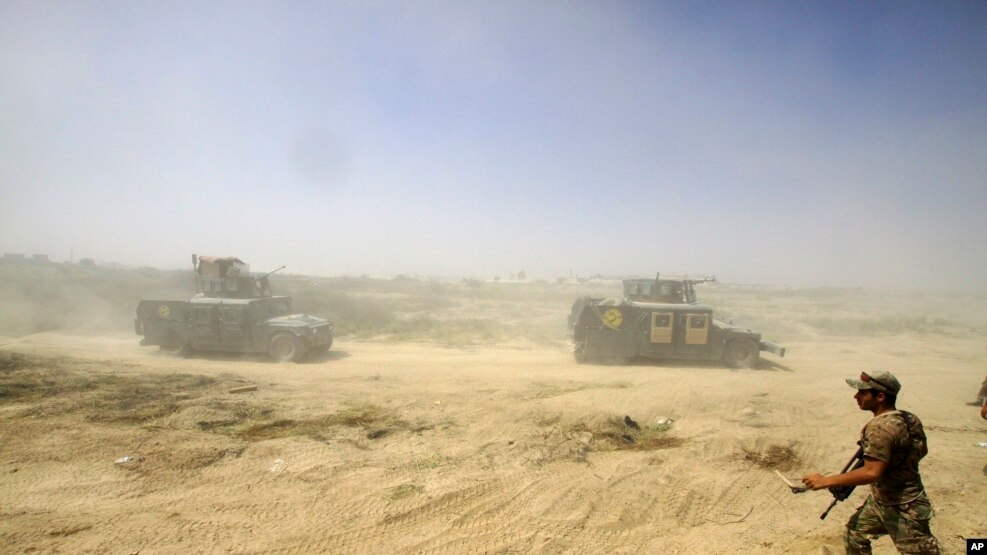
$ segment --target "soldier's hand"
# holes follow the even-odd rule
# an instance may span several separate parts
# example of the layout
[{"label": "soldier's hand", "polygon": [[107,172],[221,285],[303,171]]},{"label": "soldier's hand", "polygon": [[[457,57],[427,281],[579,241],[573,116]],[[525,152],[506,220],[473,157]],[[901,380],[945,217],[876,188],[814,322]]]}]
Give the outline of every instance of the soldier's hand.
[{"label": "soldier's hand", "polygon": [[826,488],[826,477],[820,474],[816,473],[816,474],[807,475],[802,478],[803,484],[807,487],[813,490],[817,490]]}]

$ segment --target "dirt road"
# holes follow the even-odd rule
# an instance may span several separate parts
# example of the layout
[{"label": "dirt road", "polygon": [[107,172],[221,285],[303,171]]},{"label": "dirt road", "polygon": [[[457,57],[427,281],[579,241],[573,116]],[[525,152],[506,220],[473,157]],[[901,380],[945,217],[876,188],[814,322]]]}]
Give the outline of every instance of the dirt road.
[{"label": "dirt road", "polygon": [[[410,344],[339,342],[324,359],[304,364],[274,364],[261,359],[212,356],[187,359],[137,346],[132,336],[98,337],[39,334],[18,339],[0,338],[0,352],[19,355],[2,371],[8,384],[0,401],[0,551],[55,553],[476,553],[810,553],[839,552],[843,523],[866,494],[862,487],[821,522],[818,517],[832,499],[824,492],[791,495],[773,471],[795,478],[811,471],[836,472],[853,452],[858,431],[870,416],[858,410],[843,379],[870,368],[892,369],[904,384],[898,407],[916,412],[925,422],[931,450],[921,469],[937,512],[932,529],[951,552],[962,552],[964,537],[986,537],[987,449],[974,447],[987,436],[987,425],[969,405],[985,372],[981,341],[905,336],[791,344],[782,364],[737,371],[711,364],[641,363],[628,366],[577,365],[564,349],[503,347],[462,350]],[[625,416],[653,436],[619,428]],[[875,542],[876,553],[894,553],[887,538]],[[232,388],[252,385],[257,391],[229,393]]]}]

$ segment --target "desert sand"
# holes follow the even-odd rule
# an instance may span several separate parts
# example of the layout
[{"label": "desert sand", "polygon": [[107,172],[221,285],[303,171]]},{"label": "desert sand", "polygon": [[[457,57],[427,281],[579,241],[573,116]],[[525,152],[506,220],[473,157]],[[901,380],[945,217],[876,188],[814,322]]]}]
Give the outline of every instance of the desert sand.
[{"label": "desert sand", "polygon": [[[948,552],[964,552],[964,537],[987,537],[987,450],[974,445],[987,439],[987,424],[970,405],[985,371],[982,339],[915,334],[790,342],[784,360],[765,355],[758,369],[732,370],[719,364],[641,361],[625,366],[577,365],[565,347],[514,343],[464,348],[340,339],[327,356],[307,363],[272,363],[260,357],[210,355],[186,358],[139,345],[132,334],[93,336],[41,333],[0,339],[7,390],[0,406],[0,551],[8,553],[840,553],[845,520],[867,495],[865,486],[819,520],[832,498],[825,492],[790,493],[774,471],[795,479],[811,471],[836,472],[846,463],[869,413],[859,411],[844,380],[870,368],[892,369],[904,385],[898,407],[917,413],[924,421],[931,449],[921,468],[936,514],[931,527]],[[655,434],[648,443],[629,431],[622,442],[618,426],[624,415]],[[39,388],[14,395],[11,383],[27,380]],[[895,553],[887,537],[875,541],[875,553]],[[254,385],[256,390],[230,394],[230,389]]]}]

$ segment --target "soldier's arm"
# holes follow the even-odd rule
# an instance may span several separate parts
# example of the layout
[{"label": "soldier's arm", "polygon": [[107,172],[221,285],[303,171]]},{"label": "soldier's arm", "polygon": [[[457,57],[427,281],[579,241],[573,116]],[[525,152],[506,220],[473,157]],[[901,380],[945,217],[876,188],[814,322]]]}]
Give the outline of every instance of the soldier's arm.
[{"label": "soldier's arm", "polygon": [[865,456],[863,466],[845,473],[829,476],[824,476],[820,474],[812,474],[804,477],[803,482],[806,486],[814,490],[824,489],[836,486],[854,486],[870,484],[876,482],[880,479],[888,464],[886,461],[882,461]]},{"label": "soldier's arm", "polygon": [[983,406],[980,411],[980,414],[983,419],[987,420],[987,400],[986,398]]}]

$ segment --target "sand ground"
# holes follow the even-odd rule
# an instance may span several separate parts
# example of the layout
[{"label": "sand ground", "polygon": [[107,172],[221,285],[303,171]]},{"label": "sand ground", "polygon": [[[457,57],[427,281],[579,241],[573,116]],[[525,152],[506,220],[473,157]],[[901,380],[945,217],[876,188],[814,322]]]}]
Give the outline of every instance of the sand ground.
[{"label": "sand ground", "polygon": [[[795,478],[811,471],[835,472],[845,463],[869,414],[858,410],[843,379],[870,368],[891,368],[904,384],[898,407],[916,412],[925,423],[931,450],[921,469],[936,512],[932,529],[949,552],[963,553],[965,537],[987,537],[987,450],[974,445],[987,439],[987,424],[970,405],[986,370],[982,340],[907,335],[788,344],[788,357],[755,370],[731,370],[720,365],[642,362],[626,366],[577,365],[563,348],[511,345],[471,349],[339,340],[328,356],[314,362],[275,364],[260,358],[209,356],[188,359],[138,346],[132,335],[99,337],[39,334],[0,339],[1,349],[32,359],[35,373],[54,370],[131,379],[189,374],[213,379],[192,392],[175,391],[172,412],[137,422],[101,419],[96,402],[71,392],[0,402],[0,552],[11,553],[840,553],[844,521],[867,494],[861,487],[823,522],[818,517],[832,499],[826,492],[790,493],[772,470]],[[592,432],[611,418],[626,416],[646,427],[661,419],[671,419],[667,445],[646,449],[614,449]],[[875,541],[875,553],[894,553],[888,538]],[[363,412],[365,419],[329,420],[327,416]],[[241,424],[248,416],[263,424],[245,432]],[[230,388],[252,384],[257,391],[229,394]],[[321,422],[306,433],[279,433]],[[128,454],[130,463],[114,464]]]}]

